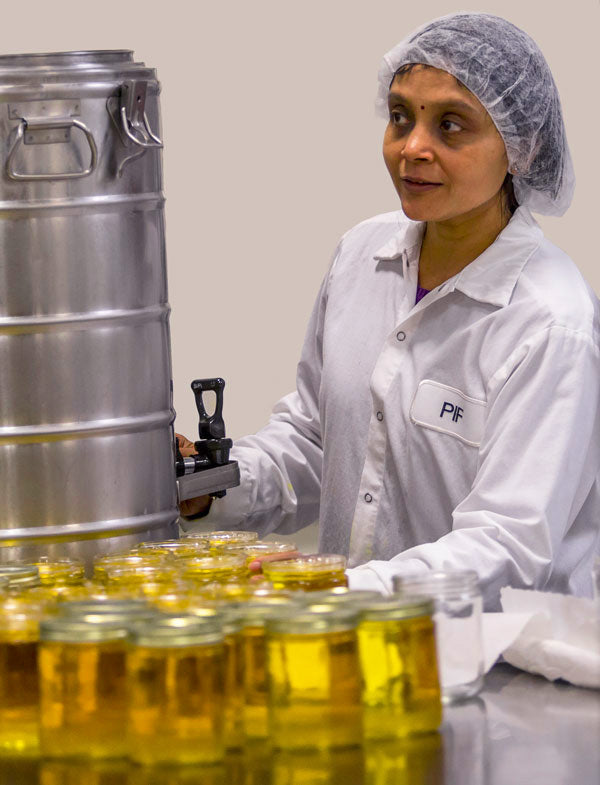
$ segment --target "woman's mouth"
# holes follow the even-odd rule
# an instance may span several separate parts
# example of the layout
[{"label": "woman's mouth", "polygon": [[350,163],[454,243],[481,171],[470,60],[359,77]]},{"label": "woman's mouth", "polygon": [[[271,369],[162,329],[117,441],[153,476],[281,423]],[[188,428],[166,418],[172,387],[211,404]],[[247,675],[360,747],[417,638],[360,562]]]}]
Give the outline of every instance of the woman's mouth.
[{"label": "woman's mouth", "polygon": [[433,190],[442,185],[441,183],[413,181],[409,178],[401,178],[402,185],[411,193],[421,193]]}]

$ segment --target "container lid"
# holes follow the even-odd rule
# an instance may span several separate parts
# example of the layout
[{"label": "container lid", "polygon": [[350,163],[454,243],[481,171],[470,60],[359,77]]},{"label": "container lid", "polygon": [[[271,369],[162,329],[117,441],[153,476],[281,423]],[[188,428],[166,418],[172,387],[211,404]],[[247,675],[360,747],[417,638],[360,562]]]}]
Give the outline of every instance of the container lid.
[{"label": "container lid", "polygon": [[264,565],[264,570],[266,575],[272,574],[283,574],[296,573],[300,575],[307,573],[324,573],[336,570],[345,570],[347,562],[346,556],[334,554],[311,554],[285,560],[270,562]]},{"label": "container lid", "polygon": [[0,576],[9,578],[9,588],[25,588],[31,586],[36,586],[40,585],[40,579],[38,567],[34,565],[0,565]]},{"label": "container lid", "polygon": [[218,617],[200,617],[193,615],[162,615],[147,622],[134,625],[132,629],[132,643],[137,646],[152,647],[193,646],[214,644],[223,642],[223,633]]},{"label": "container lid", "polygon": [[104,614],[88,614],[82,617],[75,616],[71,617],[63,616],[56,617],[40,622],[40,640],[45,641],[53,641],[71,643],[107,642],[127,639],[129,635],[129,630],[123,616]]},{"label": "container lid", "polygon": [[357,602],[355,607],[360,613],[361,619],[369,621],[386,620],[399,620],[422,616],[431,616],[434,611],[434,603],[429,597],[410,595],[397,595],[390,597],[382,595],[378,598],[373,598]]},{"label": "container lid", "polygon": [[443,598],[458,597],[462,594],[480,593],[478,574],[473,570],[449,570],[447,571],[430,571],[420,574],[408,576],[393,576],[393,590],[399,593],[418,594],[436,598]]},{"label": "container lid", "polygon": [[301,610],[294,608],[282,609],[266,621],[266,633],[301,635],[306,634],[318,634],[338,632],[355,629],[359,620],[359,613],[357,609],[353,608],[328,604],[313,604]]}]

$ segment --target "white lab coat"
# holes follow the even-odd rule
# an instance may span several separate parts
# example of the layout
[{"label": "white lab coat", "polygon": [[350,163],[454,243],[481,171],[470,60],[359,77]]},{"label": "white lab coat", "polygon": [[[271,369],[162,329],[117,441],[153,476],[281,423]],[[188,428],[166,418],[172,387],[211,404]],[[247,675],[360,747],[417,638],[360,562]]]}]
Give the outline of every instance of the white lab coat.
[{"label": "white lab coat", "polygon": [[392,576],[434,569],[473,568],[480,575],[487,609],[498,609],[498,589],[505,585],[591,595],[591,564],[600,544],[600,379],[599,302],[570,258],[548,240],[527,208],[520,207],[500,235],[478,258],[415,305],[419,253],[424,224],[408,220],[400,211],[380,215],[358,224],[343,236],[316,300],[297,373],[297,390],[277,403],[268,424],[256,434],[236,441],[232,455],[240,464],[242,485],[214,503],[208,520],[216,528],[237,527],[290,533],[320,519],[320,551],[348,554],[350,587],[390,590]]}]

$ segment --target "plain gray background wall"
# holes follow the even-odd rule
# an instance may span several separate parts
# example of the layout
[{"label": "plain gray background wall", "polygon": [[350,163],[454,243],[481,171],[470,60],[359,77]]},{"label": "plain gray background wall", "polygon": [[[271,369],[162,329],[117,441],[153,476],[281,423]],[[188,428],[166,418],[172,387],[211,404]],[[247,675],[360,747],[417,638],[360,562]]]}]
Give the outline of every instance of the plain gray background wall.
[{"label": "plain gray background wall", "polygon": [[177,428],[194,439],[198,422],[189,383],[195,377],[219,375],[226,379],[225,418],[232,438],[257,430],[266,421],[274,401],[294,388],[295,369],[312,303],[340,235],[358,221],[378,213],[399,208],[399,201],[382,161],[381,144],[385,121],[374,115],[376,76],[381,56],[417,26],[438,16],[463,9],[500,14],[529,33],[544,51],[559,89],[578,182],[574,202],[565,217],[539,219],[548,237],[572,256],[596,291],[600,291],[597,239],[600,172],[598,153],[600,113],[596,80],[600,7],[597,0],[572,0],[569,4],[551,5],[544,0],[472,2],[377,0],[267,0],[215,2],[125,3],[112,0],[84,5],[73,0],[13,5],[3,8],[4,53],[88,49],[132,48],[137,58],[157,68],[161,80],[169,283]]}]

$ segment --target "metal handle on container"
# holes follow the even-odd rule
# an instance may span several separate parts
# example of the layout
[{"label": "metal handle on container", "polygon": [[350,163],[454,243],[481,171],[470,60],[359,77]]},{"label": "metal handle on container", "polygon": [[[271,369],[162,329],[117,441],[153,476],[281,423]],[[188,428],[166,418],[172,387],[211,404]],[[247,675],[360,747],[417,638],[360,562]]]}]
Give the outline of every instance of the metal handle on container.
[{"label": "metal handle on container", "polygon": [[[6,174],[11,180],[22,181],[39,181],[77,179],[89,176],[94,172],[97,166],[98,156],[97,147],[92,133],[88,127],[82,122],[73,118],[45,118],[27,119],[23,118],[17,129],[17,134],[6,161]],[[17,172],[12,168],[13,160],[19,147],[25,140],[26,131],[54,131],[58,129],[63,129],[67,131],[73,127],[77,128],[84,133],[89,145],[91,156],[90,164],[84,171],[74,172],[29,174]],[[65,134],[64,139],[50,138],[48,143],[69,141],[69,135]]]},{"label": "metal handle on container", "polygon": [[138,146],[146,149],[151,148],[163,148],[163,144],[160,138],[151,130],[145,106],[148,83],[143,81],[126,80],[121,87],[119,114],[122,131],[128,139]]}]

